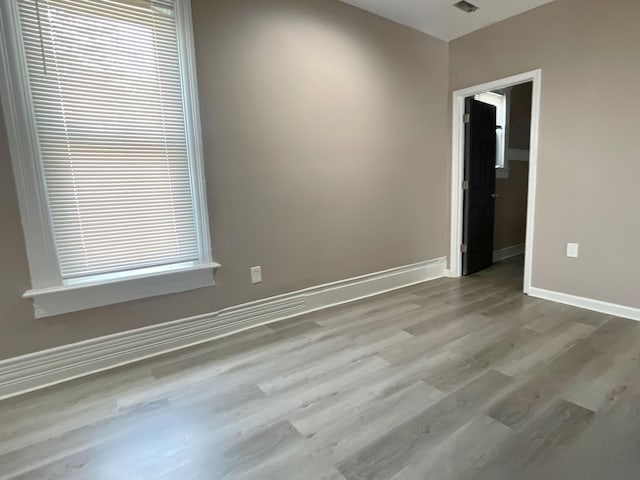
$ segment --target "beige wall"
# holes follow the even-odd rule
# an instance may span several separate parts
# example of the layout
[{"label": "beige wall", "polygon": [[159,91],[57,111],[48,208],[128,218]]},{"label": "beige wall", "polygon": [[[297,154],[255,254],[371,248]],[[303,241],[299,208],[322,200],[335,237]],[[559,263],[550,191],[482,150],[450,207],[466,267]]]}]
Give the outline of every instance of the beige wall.
[{"label": "beige wall", "polygon": [[510,88],[509,109],[509,130],[508,147],[513,149],[530,150],[530,145],[531,124],[532,108],[532,100],[533,82],[528,82]]},{"label": "beige wall", "polygon": [[[604,3],[598,0],[559,0],[456,40],[450,44],[450,89],[454,90],[538,68],[543,70],[533,276],[533,286],[640,308],[640,283],[637,278],[640,261],[633,248],[640,243],[640,216],[638,212],[638,179],[640,175],[640,137],[637,133],[637,113],[640,109],[640,100],[632,93],[640,82],[640,63],[638,59],[640,3],[635,0],[617,0]],[[566,242],[579,242],[581,247],[579,260],[565,257]]]},{"label": "beige wall", "polygon": [[496,192],[498,196],[495,203],[494,249],[497,250],[524,244],[526,237],[526,224],[529,163],[522,161],[511,161],[509,165],[509,178],[496,178]]},{"label": "beige wall", "polygon": [[[523,244],[526,239],[526,227],[529,163],[522,161],[512,161],[507,150],[505,159],[509,169],[508,178],[496,178],[496,191],[498,195],[495,204],[494,249],[498,250]],[[532,82],[510,87],[508,148],[527,150],[529,149],[532,105]]]},{"label": "beige wall", "polygon": [[[446,255],[448,222],[446,209],[447,130],[448,44],[334,1],[300,0],[193,0],[195,38],[214,257],[224,265],[217,275],[218,287],[34,321],[31,303],[20,296],[30,285],[15,191],[3,125],[0,129],[0,220],[2,224],[0,260],[0,359],[98,336],[215,310],[226,306],[344,278]],[[250,286],[249,266],[263,265],[264,284]]]}]

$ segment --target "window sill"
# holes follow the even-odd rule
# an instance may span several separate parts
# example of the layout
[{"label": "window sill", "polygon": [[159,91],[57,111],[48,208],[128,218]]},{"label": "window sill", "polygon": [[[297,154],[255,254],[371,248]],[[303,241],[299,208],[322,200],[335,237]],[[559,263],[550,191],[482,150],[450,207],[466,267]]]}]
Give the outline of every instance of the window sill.
[{"label": "window sill", "polygon": [[42,318],[140,299],[215,286],[214,271],[222,265],[215,263],[208,263],[181,269],[165,271],[96,283],[81,283],[41,289],[35,289],[25,292],[23,297],[33,299],[36,318]]},{"label": "window sill", "polygon": [[496,179],[508,179],[509,177],[509,168],[507,167],[496,167]]}]

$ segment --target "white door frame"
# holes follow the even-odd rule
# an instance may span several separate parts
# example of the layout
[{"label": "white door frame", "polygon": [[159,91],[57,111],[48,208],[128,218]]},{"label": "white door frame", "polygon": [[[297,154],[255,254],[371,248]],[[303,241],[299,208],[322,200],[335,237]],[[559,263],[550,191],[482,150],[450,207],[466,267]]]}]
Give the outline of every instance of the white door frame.
[{"label": "white door frame", "polygon": [[452,152],[451,217],[450,274],[453,278],[462,276],[462,254],[461,250],[462,240],[463,205],[464,147],[465,136],[464,121],[465,105],[465,98],[492,90],[496,90],[532,81],[533,85],[529,169],[529,179],[524,279],[524,293],[528,294],[531,288],[531,274],[533,262],[534,231],[538,150],[541,87],[542,71],[538,69],[453,92],[453,107]]}]

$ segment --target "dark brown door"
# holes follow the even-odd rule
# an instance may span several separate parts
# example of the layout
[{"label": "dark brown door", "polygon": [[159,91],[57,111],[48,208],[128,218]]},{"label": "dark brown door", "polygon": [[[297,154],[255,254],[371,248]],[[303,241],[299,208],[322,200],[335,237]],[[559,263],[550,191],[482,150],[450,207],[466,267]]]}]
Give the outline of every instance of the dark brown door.
[{"label": "dark brown door", "polygon": [[469,275],[492,265],[493,257],[496,173],[495,172],[496,152],[496,107],[473,99],[469,97],[466,101],[465,136],[465,180],[463,222],[463,275]]}]

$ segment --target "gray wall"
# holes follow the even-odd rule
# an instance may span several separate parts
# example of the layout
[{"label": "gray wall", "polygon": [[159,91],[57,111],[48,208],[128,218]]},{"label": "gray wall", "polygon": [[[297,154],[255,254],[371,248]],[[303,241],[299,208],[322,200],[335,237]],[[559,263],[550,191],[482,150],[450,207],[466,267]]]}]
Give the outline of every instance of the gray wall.
[{"label": "gray wall", "polygon": [[[638,212],[638,179],[640,175],[640,137],[637,133],[637,113],[640,109],[640,100],[633,93],[640,82],[640,63],[638,59],[640,3],[635,0],[617,0],[604,3],[598,0],[559,0],[454,41],[450,45],[450,89],[454,90],[538,68],[543,69],[537,198],[532,280],[533,286],[640,308],[640,283],[637,278],[640,261],[635,249],[640,242],[640,216]],[[565,257],[566,242],[578,242],[582,246],[579,260]]]},{"label": "gray wall", "polygon": [[[192,0],[208,192],[214,255],[223,265],[217,276],[218,287],[124,304],[35,321],[31,303],[20,298],[30,282],[4,126],[0,127],[0,220],[3,225],[0,244],[0,359],[111,333],[217,310],[223,307],[331,281],[447,255],[448,212],[442,207],[447,202],[448,126],[445,121],[448,109],[448,44],[334,1],[300,0]],[[264,284],[250,286],[249,266],[263,265]]]}]

